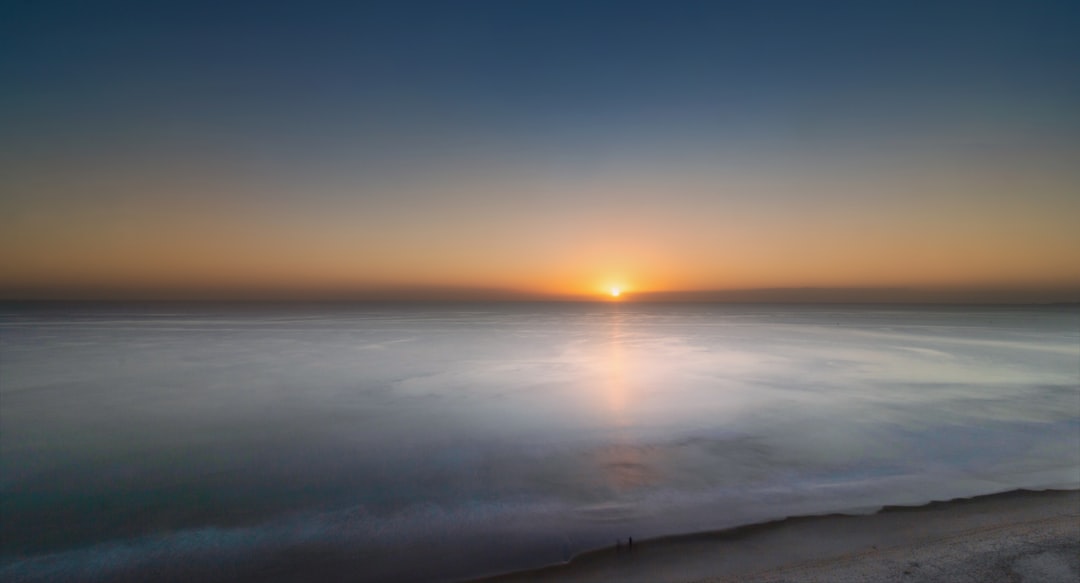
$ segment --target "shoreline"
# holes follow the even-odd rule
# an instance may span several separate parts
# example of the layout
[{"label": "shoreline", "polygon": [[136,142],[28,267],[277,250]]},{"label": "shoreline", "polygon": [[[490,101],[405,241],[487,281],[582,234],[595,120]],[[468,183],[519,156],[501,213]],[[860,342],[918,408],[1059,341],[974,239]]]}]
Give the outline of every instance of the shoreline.
[{"label": "shoreline", "polygon": [[[990,569],[980,580],[1025,580],[1023,570],[1034,572],[1033,580],[1054,580],[1054,573],[1065,574],[1068,582],[1080,572],[1080,489],[1017,490],[910,506],[885,506],[873,514],[830,514],[793,517],[724,529],[635,540],[632,551],[612,546],[584,551],[564,563],[467,579],[463,583],[638,581],[684,582],[862,580],[943,581],[951,578],[947,572],[965,573],[977,568]],[[994,579],[999,570],[1006,578]],[[1046,549],[1060,549],[1055,555]]]}]

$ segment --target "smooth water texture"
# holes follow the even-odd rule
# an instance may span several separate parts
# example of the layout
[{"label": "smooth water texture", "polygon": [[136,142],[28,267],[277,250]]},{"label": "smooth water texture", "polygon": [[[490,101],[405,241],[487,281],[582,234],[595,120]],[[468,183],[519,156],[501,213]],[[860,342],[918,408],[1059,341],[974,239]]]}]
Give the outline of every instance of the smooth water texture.
[{"label": "smooth water texture", "polygon": [[1080,488],[1080,312],[1074,307],[819,307],[607,304],[599,303],[412,306],[6,306],[0,313],[0,574],[4,581],[186,579],[302,580],[316,571],[323,580],[445,580],[559,562],[585,549],[614,544],[614,540],[720,528],[794,515],[871,510],[883,504],[911,504],[1030,487]]}]

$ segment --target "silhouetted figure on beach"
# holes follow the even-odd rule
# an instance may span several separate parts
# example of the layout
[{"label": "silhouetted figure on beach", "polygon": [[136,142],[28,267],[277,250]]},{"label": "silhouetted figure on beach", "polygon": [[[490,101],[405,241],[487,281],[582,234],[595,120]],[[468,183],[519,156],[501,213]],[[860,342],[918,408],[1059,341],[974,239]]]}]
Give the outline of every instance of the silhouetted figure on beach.
[{"label": "silhouetted figure on beach", "polygon": [[629,537],[628,540],[628,551],[632,551],[633,544],[633,540],[632,537]]}]

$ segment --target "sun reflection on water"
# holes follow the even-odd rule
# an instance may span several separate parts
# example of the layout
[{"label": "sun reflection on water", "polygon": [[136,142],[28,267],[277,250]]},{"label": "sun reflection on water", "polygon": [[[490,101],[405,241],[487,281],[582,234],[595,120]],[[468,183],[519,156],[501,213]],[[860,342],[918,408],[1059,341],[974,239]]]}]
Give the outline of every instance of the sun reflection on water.
[{"label": "sun reflection on water", "polygon": [[613,431],[612,444],[597,451],[595,462],[602,470],[609,488],[617,495],[644,486],[652,481],[652,472],[642,451],[632,438],[633,412],[633,392],[628,349],[626,342],[627,314],[616,305],[611,311],[605,371],[605,403]]},{"label": "sun reflection on water", "polygon": [[624,427],[627,423],[626,411],[627,403],[627,391],[625,375],[624,348],[622,341],[623,315],[616,305],[611,312],[606,369],[606,404],[615,426]]}]

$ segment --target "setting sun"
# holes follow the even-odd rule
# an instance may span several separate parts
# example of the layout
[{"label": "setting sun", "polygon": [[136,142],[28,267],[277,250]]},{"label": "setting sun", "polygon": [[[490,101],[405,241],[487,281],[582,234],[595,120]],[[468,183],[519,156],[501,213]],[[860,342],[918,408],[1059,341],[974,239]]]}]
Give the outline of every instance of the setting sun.
[{"label": "setting sun", "polygon": [[613,297],[619,297],[621,293],[621,292],[620,288],[616,287],[614,287],[610,289],[610,295]]}]

